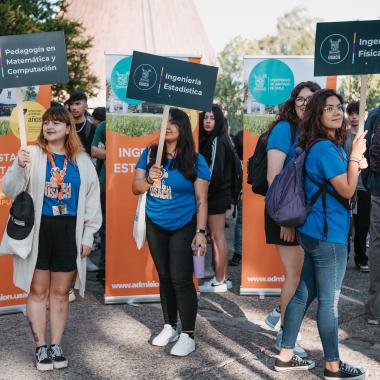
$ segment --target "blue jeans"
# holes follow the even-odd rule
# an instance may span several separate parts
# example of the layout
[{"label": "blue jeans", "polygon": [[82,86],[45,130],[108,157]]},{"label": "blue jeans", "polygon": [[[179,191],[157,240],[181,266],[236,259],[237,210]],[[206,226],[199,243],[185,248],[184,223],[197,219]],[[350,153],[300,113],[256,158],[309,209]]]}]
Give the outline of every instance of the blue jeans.
[{"label": "blue jeans", "polygon": [[240,200],[237,206],[237,217],[235,225],[234,236],[234,254],[240,256],[241,258],[242,254],[242,200]]},{"label": "blue jeans", "polygon": [[294,348],[299,330],[304,316],[309,306],[314,299],[318,298],[317,322],[319,334],[321,339],[324,352],[324,357],[326,361],[334,361],[339,360],[338,341],[338,303],[341,287],[346,270],[347,260],[347,248],[346,244],[342,244],[332,243],[316,239],[300,233],[298,233],[298,240],[305,252],[305,256],[299,285],[293,297],[286,308],[282,342],[282,348],[290,349]]}]

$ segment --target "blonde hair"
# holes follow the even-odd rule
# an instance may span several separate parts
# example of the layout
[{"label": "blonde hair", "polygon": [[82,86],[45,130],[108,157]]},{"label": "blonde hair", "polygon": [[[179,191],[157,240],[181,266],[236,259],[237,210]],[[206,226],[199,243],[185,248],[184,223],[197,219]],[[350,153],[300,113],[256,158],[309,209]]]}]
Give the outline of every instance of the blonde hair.
[{"label": "blonde hair", "polygon": [[69,128],[69,132],[66,136],[64,145],[66,154],[71,161],[75,160],[77,155],[84,150],[78,135],[76,131],[75,123],[72,115],[65,108],[60,106],[55,106],[57,107],[52,107],[46,110],[42,117],[42,125],[40,133],[37,139],[36,143],[46,154],[51,155],[48,147],[48,143],[43,134],[43,125],[45,121],[58,121],[66,124]]}]

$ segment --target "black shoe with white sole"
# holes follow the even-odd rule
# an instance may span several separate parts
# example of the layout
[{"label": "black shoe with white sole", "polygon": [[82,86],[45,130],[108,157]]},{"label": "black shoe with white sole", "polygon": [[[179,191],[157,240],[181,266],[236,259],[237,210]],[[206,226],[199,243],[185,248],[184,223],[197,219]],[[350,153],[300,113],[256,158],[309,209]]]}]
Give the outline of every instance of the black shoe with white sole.
[{"label": "black shoe with white sole", "polygon": [[64,355],[63,350],[61,345],[55,344],[50,346],[49,351],[49,356],[53,363],[54,369],[58,369],[65,368],[68,366],[68,362]]},{"label": "black shoe with white sole", "polygon": [[340,362],[340,367],[338,372],[334,372],[330,371],[327,369],[324,370],[324,378],[327,380],[338,380],[342,379],[359,380],[364,379],[368,376],[368,372],[366,369],[354,367],[346,363]]},{"label": "black shoe with white sole", "polygon": [[36,348],[35,354],[36,366],[38,370],[43,371],[53,370],[53,362],[49,356],[47,345],[43,345]]},{"label": "black shoe with white sole", "polygon": [[313,369],[315,366],[315,362],[311,360],[306,360],[296,355],[293,355],[292,359],[289,361],[285,362],[281,360],[277,357],[275,362],[274,369],[279,372],[287,372],[291,371],[308,370]]}]

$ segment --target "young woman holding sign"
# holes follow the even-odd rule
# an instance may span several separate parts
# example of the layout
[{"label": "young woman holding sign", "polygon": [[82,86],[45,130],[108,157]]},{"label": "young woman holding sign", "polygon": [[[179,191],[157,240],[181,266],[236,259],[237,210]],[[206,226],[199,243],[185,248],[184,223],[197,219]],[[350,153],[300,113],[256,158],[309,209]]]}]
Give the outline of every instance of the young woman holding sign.
[{"label": "young woman holding sign", "polygon": [[297,235],[299,242],[305,251],[305,255],[300,282],[295,293],[286,308],[283,335],[280,354],[276,360],[275,367],[276,371],[310,370],[316,365],[313,361],[302,359],[294,353],[296,338],[305,313],[314,299],[318,298],[317,322],[324,353],[325,364],[324,379],[365,379],[367,370],[350,366],[340,360],[338,345],[338,302],[347,263],[347,245],[350,220],[350,213],[348,202],[356,191],[360,171],[368,166],[363,155],[366,149],[365,132],[357,135],[353,141],[351,154],[348,158],[343,148],[346,136],[346,127],[344,119],[343,99],[333,90],[325,89],[315,93],[307,105],[301,128],[300,146],[304,149],[311,146],[305,162],[305,193],[308,203],[319,188],[319,184],[326,184],[329,191],[323,199],[322,193],[313,205],[304,225],[298,228]]},{"label": "young woman holding sign", "polygon": [[[269,130],[269,135],[267,143],[267,154],[268,164],[267,175],[268,185],[270,186],[274,179],[288,163],[296,157],[296,147],[299,143],[300,125],[307,104],[314,92],[321,88],[316,82],[301,82],[293,89],[289,98],[286,102],[281,105],[279,114]],[[278,253],[284,268],[285,276],[285,281],[281,289],[280,302],[280,308],[276,308],[266,317],[265,323],[269,326],[275,329],[281,320],[281,326],[276,339],[275,348],[280,351],[281,344],[283,319],[287,305],[294,293],[299,281],[303,260],[304,252],[297,241],[294,228],[290,228],[279,226],[265,213],[265,226],[266,240],[267,244],[275,244]],[[295,349],[296,353],[303,358],[308,355],[297,342]]]},{"label": "young woman holding sign", "polygon": [[[30,175],[30,193],[34,201],[35,223],[32,253],[24,260],[14,255],[14,284],[28,293],[27,306],[27,315],[36,345],[35,355],[37,368],[42,371],[67,367],[68,362],[63,352],[61,341],[67,320],[69,307],[68,297],[71,283],[76,273],[76,285],[83,297],[86,280],[86,257],[90,254],[93,241],[93,235],[101,226],[100,196],[98,178],[94,167],[88,155],[84,152],[76,132],[74,121],[69,112],[62,107],[54,107],[47,110],[42,117],[42,128],[36,144],[19,150],[18,157],[3,178],[2,187],[4,193],[13,199],[23,190]],[[48,304],[49,310],[51,337],[51,345],[47,347],[45,334]]]},{"label": "young woman holding sign", "polygon": [[[166,131],[162,165],[155,165],[158,146],[154,145],[144,150],[137,165],[132,187],[133,193],[137,195],[147,192],[146,211],[146,231],[149,248],[159,276],[160,286],[160,296],[165,325],[160,334],[153,339],[152,344],[156,346],[165,346],[170,342],[178,341],[171,350],[171,355],[186,356],[195,350],[194,332],[197,310],[197,297],[193,279],[193,249],[200,250],[202,255],[206,254],[207,246],[205,232],[207,217],[207,194],[210,177],[210,171],[203,156],[196,154],[189,117],[186,113],[173,107],[169,113],[169,118]],[[179,312],[183,332],[179,335],[177,329],[177,316]]]}]

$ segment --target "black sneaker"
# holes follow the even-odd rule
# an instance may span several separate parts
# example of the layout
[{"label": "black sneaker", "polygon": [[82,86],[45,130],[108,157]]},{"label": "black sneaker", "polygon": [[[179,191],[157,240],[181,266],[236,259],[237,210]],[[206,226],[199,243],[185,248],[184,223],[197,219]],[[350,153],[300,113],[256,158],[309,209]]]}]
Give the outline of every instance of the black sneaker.
[{"label": "black sneaker", "polygon": [[315,362],[311,360],[306,360],[294,354],[292,358],[289,362],[285,362],[281,360],[277,357],[275,362],[274,369],[279,372],[287,372],[291,371],[308,370],[313,369],[315,366]]},{"label": "black sneaker", "polygon": [[65,368],[68,366],[68,362],[64,355],[63,350],[61,345],[55,344],[50,346],[49,351],[49,357],[51,358],[54,368],[54,369],[58,369]]},{"label": "black sneaker", "polygon": [[230,261],[229,259],[229,265],[232,266],[239,266],[241,261],[241,256],[236,254],[235,253],[231,259]]},{"label": "black sneaker", "polygon": [[49,356],[48,351],[47,345],[43,345],[36,348],[35,354],[36,366],[38,370],[43,371],[53,370],[53,362]]},{"label": "black sneaker", "polygon": [[340,368],[338,372],[334,372],[330,371],[327,369],[324,370],[324,378],[330,380],[348,379],[355,380],[365,379],[368,375],[368,371],[366,369],[353,367],[348,364],[341,362],[340,363]]}]

